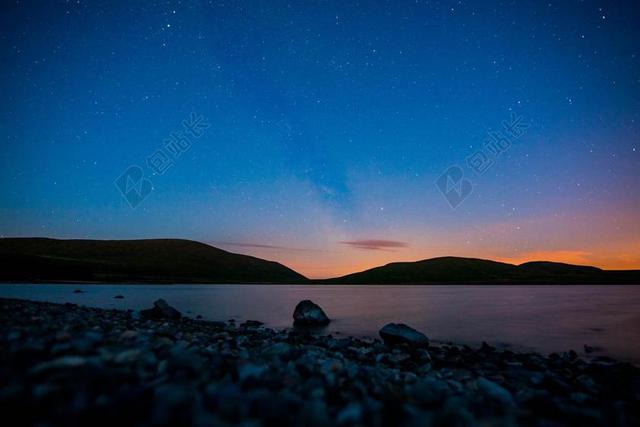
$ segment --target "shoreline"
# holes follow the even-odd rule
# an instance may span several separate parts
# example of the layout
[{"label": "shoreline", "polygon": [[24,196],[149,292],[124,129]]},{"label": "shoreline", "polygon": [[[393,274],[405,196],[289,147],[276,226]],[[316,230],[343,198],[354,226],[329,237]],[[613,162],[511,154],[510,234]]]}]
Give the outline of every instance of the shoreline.
[{"label": "shoreline", "polygon": [[112,421],[127,425],[235,425],[249,420],[264,425],[473,425],[480,423],[515,425],[536,425],[549,422],[561,425],[637,425],[640,420],[640,367],[601,356],[585,362],[573,352],[548,355],[497,349],[485,343],[480,348],[443,344],[416,347],[407,344],[389,345],[379,340],[314,335],[313,331],[294,328],[281,331],[263,327],[259,321],[217,322],[187,318],[151,320],[139,317],[132,311],[0,298],[1,339],[0,404],[7,414],[20,414],[26,425],[41,423],[56,425],[104,424],[107,411]]},{"label": "shoreline", "polygon": [[525,281],[514,282],[484,281],[446,282],[407,282],[385,283],[327,283],[311,279],[307,282],[250,282],[246,281],[242,282],[176,282],[170,281],[164,282],[158,281],[154,282],[118,281],[71,281],[67,280],[59,281],[52,280],[40,281],[4,281],[0,280],[0,286],[5,285],[121,285],[228,285],[236,286],[249,285],[280,286],[366,286],[640,286],[640,282],[579,282]]}]

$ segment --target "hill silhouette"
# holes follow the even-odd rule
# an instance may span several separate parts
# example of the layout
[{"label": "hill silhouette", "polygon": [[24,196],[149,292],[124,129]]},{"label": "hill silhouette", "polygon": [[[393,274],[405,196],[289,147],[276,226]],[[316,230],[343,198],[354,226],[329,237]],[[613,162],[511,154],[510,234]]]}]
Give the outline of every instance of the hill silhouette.
[{"label": "hill silhouette", "polygon": [[603,270],[595,267],[574,265],[554,262],[542,261],[529,262],[517,265],[481,259],[457,257],[439,257],[413,262],[397,262],[336,278],[324,280],[323,283],[368,284],[402,284],[457,283],[546,283],[550,284],[609,283],[640,283],[640,270],[614,271]]},{"label": "hill silhouette", "polygon": [[4,267],[0,273],[0,281],[29,282],[60,281],[179,283],[299,283],[307,280],[304,276],[278,263],[250,256],[232,253],[199,242],[177,239],[120,240],[63,240],[44,238],[0,238],[0,259]]},{"label": "hill silhouette", "polygon": [[328,284],[535,284],[609,284],[640,283],[640,270],[612,271],[591,267],[544,261],[535,261],[517,265],[481,259],[457,257],[441,257],[412,262],[396,262],[340,277],[321,280],[310,280],[282,264],[250,256],[232,253],[200,242],[178,239],[114,240],[64,240],[45,238],[2,238],[0,242],[0,282],[73,282],[136,283],[305,283]]}]

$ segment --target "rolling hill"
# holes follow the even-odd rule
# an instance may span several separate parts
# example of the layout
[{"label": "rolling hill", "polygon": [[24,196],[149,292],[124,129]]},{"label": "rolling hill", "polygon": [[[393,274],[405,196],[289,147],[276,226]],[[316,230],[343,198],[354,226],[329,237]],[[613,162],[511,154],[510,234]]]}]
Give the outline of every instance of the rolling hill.
[{"label": "rolling hill", "polygon": [[281,264],[249,256],[231,253],[199,242],[175,239],[123,240],[63,240],[44,238],[2,238],[0,242],[0,262],[3,266],[0,272],[0,281],[19,282],[103,282],[180,283],[297,283],[308,281],[305,277]]},{"label": "rolling hill", "polygon": [[529,262],[517,265],[481,259],[454,257],[441,257],[412,262],[397,262],[336,278],[320,280],[309,280],[302,275],[279,263],[225,251],[203,243],[178,239],[120,240],[62,240],[46,238],[1,238],[0,243],[0,282],[88,282],[111,283],[297,283],[336,284],[596,284],[640,284],[640,270],[612,271],[592,267],[542,261]]},{"label": "rolling hill", "polygon": [[588,284],[601,283],[605,284],[632,283],[640,284],[640,270],[615,271],[605,270],[594,267],[542,261],[530,262],[518,265],[480,259],[456,257],[441,257],[412,262],[397,262],[340,277],[321,281],[325,283],[360,284],[402,284],[473,283],[495,283],[566,284]]}]

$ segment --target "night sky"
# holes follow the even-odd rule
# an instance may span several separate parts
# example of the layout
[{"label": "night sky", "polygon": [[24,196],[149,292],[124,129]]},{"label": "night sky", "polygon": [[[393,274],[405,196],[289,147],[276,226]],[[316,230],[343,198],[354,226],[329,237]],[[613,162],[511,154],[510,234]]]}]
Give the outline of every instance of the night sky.
[{"label": "night sky", "polygon": [[163,1],[33,1],[3,2],[0,21],[1,79],[0,236],[119,239],[169,237],[195,239],[232,251],[279,261],[310,277],[335,276],[398,260],[410,261],[442,255],[472,256],[514,262],[542,259],[595,265],[607,268],[640,268],[640,6],[634,2],[552,1],[505,2],[351,1],[327,1]]}]

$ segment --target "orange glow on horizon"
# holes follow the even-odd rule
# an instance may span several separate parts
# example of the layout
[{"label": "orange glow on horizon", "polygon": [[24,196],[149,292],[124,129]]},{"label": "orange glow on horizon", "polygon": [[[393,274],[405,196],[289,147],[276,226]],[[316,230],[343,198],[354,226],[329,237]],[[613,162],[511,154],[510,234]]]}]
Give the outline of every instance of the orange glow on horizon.
[{"label": "orange glow on horizon", "polygon": [[487,252],[458,254],[444,253],[440,254],[426,253],[422,255],[409,251],[387,252],[381,251],[345,250],[341,253],[330,257],[324,256],[315,258],[316,264],[306,257],[294,256],[283,254],[261,254],[261,256],[279,262],[311,279],[322,279],[338,277],[385,265],[394,262],[410,262],[442,256],[456,256],[485,259],[519,265],[531,261],[548,261],[579,265],[587,265],[609,270],[627,270],[640,269],[640,250],[633,253],[622,253],[616,256],[608,254],[594,254],[586,251],[564,250],[535,251],[512,257],[505,257],[496,255],[490,256]]},{"label": "orange glow on horizon", "polygon": [[304,242],[296,242],[299,249],[286,247],[256,248],[227,247],[232,251],[238,251],[266,259],[277,261],[312,279],[320,279],[338,277],[395,262],[409,262],[443,256],[454,256],[485,259],[515,264],[520,264],[531,261],[548,261],[593,266],[608,270],[631,270],[640,268],[640,221],[635,211],[606,211],[532,218],[516,222],[506,222],[487,224],[480,227],[469,226],[451,231],[444,230],[432,231],[416,230],[410,233],[376,233],[376,238],[356,239],[338,230],[328,229],[322,240],[310,239]]}]

